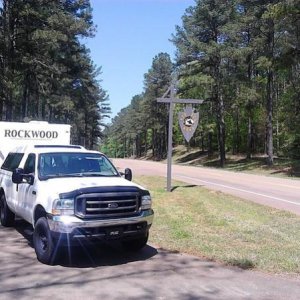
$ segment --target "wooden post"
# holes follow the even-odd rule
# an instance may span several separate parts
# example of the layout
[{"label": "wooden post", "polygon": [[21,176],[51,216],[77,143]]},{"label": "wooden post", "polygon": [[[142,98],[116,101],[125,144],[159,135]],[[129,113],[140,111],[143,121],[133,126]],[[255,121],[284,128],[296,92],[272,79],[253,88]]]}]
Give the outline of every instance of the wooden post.
[{"label": "wooden post", "polygon": [[[157,102],[160,103],[169,103],[169,115],[168,136],[168,144],[167,165],[167,192],[171,192],[172,188],[171,184],[172,172],[172,151],[173,145],[172,141],[173,129],[173,116],[175,105],[176,103],[187,104],[199,104],[203,103],[203,100],[195,99],[182,99],[176,98],[176,96],[175,87],[173,83],[171,86],[163,96],[162,98],[157,98]],[[165,98],[169,92],[170,92],[170,98]]]}]

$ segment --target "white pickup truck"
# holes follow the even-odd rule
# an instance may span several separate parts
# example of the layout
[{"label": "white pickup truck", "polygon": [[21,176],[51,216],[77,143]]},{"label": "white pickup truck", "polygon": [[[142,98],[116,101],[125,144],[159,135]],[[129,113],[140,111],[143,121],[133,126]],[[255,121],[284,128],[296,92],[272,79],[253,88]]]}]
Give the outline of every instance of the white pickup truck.
[{"label": "white pickup truck", "polygon": [[125,248],[131,250],[138,250],[146,245],[154,214],[151,208],[151,198],[149,192],[142,187],[130,181],[132,176],[130,169],[126,169],[123,177],[104,154],[96,151],[90,151],[80,146],[68,145],[33,145],[19,146],[9,152],[0,168],[0,221],[3,226],[13,226],[16,215],[30,223],[34,227],[33,238],[33,243],[38,260],[47,264],[54,264],[60,246],[81,245],[87,241],[112,240],[120,240]]}]

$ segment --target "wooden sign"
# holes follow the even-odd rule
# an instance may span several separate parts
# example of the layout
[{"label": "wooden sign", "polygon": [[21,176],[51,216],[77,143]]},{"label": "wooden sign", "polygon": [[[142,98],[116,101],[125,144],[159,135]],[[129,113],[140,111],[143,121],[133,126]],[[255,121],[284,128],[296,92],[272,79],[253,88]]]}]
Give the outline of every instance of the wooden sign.
[{"label": "wooden sign", "polygon": [[184,110],[183,112],[179,112],[178,115],[179,124],[184,137],[187,142],[191,141],[190,140],[193,136],[195,132],[198,125],[199,119],[199,114],[198,112],[196,113],[191,105],[187,105]]},{"label": "wooden sign", "polygon": [[[157,103],[165,103],[169,104],[169,113],[168,144],[168,148],[167,171],[167,191],[171,192],[171,177],[172,155],[172,142],[173,120],[173,111],[176,103],[185,104],[202,104],[204,100],[194,99],[180,99],[176,97],[176,89],[174,83],[172,83],[168,90],[165,93],[162,98],[157,98]],[[190,138],[192,137],[196,128],[198,124],[199,118],[199,114],[195,113],[191,113],[190,108],[186,113],[186,117],[183,118],[183,123],[184,128],[188,129],[187,132],[189,132],[188,137],[192,134]],[[169,95],[170,93],[170,98],[165,98]],[[195,123],[195,126],[190,123]]]}]

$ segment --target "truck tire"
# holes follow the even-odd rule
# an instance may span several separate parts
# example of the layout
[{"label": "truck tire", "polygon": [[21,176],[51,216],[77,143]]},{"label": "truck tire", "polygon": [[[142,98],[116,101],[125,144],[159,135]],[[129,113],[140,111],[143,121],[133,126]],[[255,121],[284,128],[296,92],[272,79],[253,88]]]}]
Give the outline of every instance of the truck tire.
[{"label": "truck tire", "polygon": [[2,226],[9,227],[13,226],[14,224],[15,219],[15,215],[9,208],[6,201],[5,194],[2,194],[0,198],[0,219]]},{"label": "truck tire", "polygon": [[45,217],[41,217],[36,222],[33,234],[33,240],[34,248],[36,253],[37,259],[41,262],[45,264],[52,265],[54,264],[56,259],[55,255],[56,250],[56,246],[51,234],[47,220]]},{"label": "truck tire", "polygon": [[149,237],[148,231],[147,234],[145,236],[135,239],[121,242],[125,250],[135,252],[140,250],[146,246],[148,239],[148,235]]}]

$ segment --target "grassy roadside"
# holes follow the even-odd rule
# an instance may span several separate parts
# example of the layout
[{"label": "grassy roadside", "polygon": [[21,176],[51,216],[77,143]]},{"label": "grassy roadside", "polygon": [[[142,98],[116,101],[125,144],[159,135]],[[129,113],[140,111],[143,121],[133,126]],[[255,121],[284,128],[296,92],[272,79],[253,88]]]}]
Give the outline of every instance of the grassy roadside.
[{"label": "grassy roadside", "polygon": [[[231,155],[227,152],[226,159],[224,169],[231,171],[239,172],[243,172],[264,175],[270,176],[285,177],[291,178],[298,179],[300,178],[300,160],[285,158],[278,157],[274,156],[274,165],[269,167],[266,163],[266,157],[262,155],[258,155],[250,159],[245,158],[245,156],[241,155]],[[175,163],[188,165],[195,166],[202,166],[206,167],[219,168],[219,161],[218,154],[212,155],[214,156],[208,158],[207,153],[204,153],[198,149],[193,148],[188,151],[187,148],[181,145],[176,147],[173,152],[173,160]]]},{"label": "grassy roadside", "polygon": [[177,186],[173,192],[169,193],[164,190],[165,180],[159,177],[140,176],[135,178],[136,182],[146,187],[151,191],[155,213],[155,220],[151,232],[150,242],[161,247],[171,250],[175,250],[200,256],[230,265],[235,265],[245,269],[252,268],[273,273],[292,273],[300,275],[300,217],[289,213],[245,201],[219,192],[209,191],[202,187],[192,186],[178,182],[173,182],[173,186]]}]

